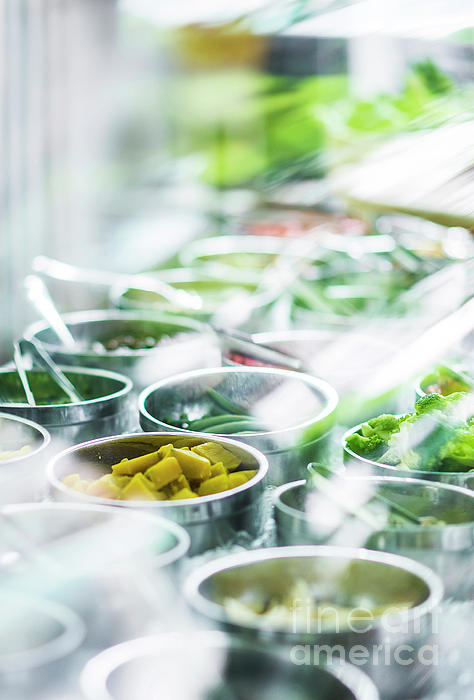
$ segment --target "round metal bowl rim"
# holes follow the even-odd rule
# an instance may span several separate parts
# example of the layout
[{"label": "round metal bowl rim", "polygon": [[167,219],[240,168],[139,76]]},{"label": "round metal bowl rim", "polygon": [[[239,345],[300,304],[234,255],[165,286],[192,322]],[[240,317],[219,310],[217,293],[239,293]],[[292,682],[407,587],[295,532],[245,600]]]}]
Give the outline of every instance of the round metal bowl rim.
[{"label": "round metal bowl rim", "polygon": [[[83,500],[86,503],[95,503],[107,506],[116,506],[124,508],[130,507],[148,510],[152,508],[170,508],[190,505],[189,499],[157,501],[130,500],[125,502],[118,500],[83,494],[68,487],[56,476],[55,469],[56,465],[65,455],[75,453],[82,448],[117,440],[158,436],[167,436],[175,440],[182,436],[202,439],[205,434],[188,432],[184,436],[184,431],[180,432],[152,432],[123,434],[90,440],[67,448],[54,456],[46,466],[46,474],[48,482],[57,489],[66,494],[73,494],[79,501]],[[202,496],[192,500],[198,503],[211,503],[250,489],[262,481],[268,473],[269,464],[265,455],[253,447],[235,440],[219,437],[218,440],[224,441],[228,444],[235,445],[241,450],[249,452],[255,459],[258,465],[257,474],[244,484],[220,493]]]},{"label": "round metal bowl rim", "polygon": [[[365,463],[373,465],[380,468],[386,468],[390,470],[395,470],[399,473],[407,473],[415,475],[420,474],[432,475],[434,476],[441,475],[445,476],[446,475],[456,477],[463,476],[467,476],[470,472],[448,472],[417,470],[403,470],[395,465],[384,464],[364,457],[354,452],[348,447],[346,445],[346,438],[360,430],[363,424],[361,423],[351,428],[344,433],[341,439],[342,445],[345,452],[352,457]],[[397,414],[397,418],[405,414]]]},{"label": "round metal bowl rim", "polygon": [[[340,473],[344,478],[350,480],[362,480],[386,483],[405,483],[409,485],[413,484],[425,488],[439,488],[443,490],[451,491],[467,497],[474,501],[474,491],[457,485],[408,477],[404,477],[384,476],[371,474],[365,475],[353,475],[346,473]],[[300,479],[300,480],[289,482],[278,487],[274,490],[272,495],[275,508],[294,518],[304,521],[308,519],[304,512],[285,503],[281,499],[282,494],[290,490],[304,485],[308,483],[308,479]],[[459,523],[453,523],[440,526],[435,525],[430,526],[430,530],[434,528],[441,530],[456,528],[463,528],[467,525],[474,525],[474,520]],[[403,528],[403,532],[410,531],[416,531],[422,526],[410,524]],[[378,531],[378,533],[393,532],[401,531],[395,527],[385,527]]]},{"label": "round metal bowl rim", "polygon": [[[249,550],[228,555],[209,561],[193,570],[184,581],[183,594],[190,604],[200,613],[220,622],[233,624],[224,611],[222,605],[206,598],[199,590],[202,583],[216,574],[233,568],[277,559],[310,558],[345,558],[349,560],[368,561],[383,564],[401,569],[421,579],[429,590],[427,598],[417,605],[407,610],[389,615],[399,619],[414,620],[429,612],[441,602],[444,592],[444,586],[439,576],[428,567],[405,556],[361,548],[324,545],[293,545],[287,546],[265,548],[258,550]],[[289,631],[276,628],[269,631],[276,636],[288,635]],[[257,624],[240,625],[236,626],[258,630],[262,627]],[[373,624],[380,626],[382,620],[376,619]]]},{"label": "round metal bowl rim", "polygon": [[[111,673],[121,665],[149,653],[154,653],[195,643],[196,639],[204,645],[214,646],[224,650],[232,648],[238,650],[250,650],[278,658],[282,652],[263,648],[247,640],[232,639],[221,630],[194,630],[190,637],[182,632],[172,632],[152,634],[122,642],[99,652],[86,663],[79,677],[80,686],[85,697],[91,700],[113,700],[113,696],[107,691],[107,680]],[[356,700],[380,700],[376,687],[372,680],[358,668],[339,659],[328,665],[319,665],[318,669],[337,679],[352,692]]]},{"label": "round metal bowl rim", "polygon": [[48,430],[39,424],[33,421],[14,414],[0,411],[0,419],[12,420],[30,427],[36,430],[42,437],[42,442],[37,449],[23,455],[6,460],[0,460],[0,471],[3,466],[24,460],[32,456],[37,454],[48,446],[51,440],[50,434]]},{"label": "round metal bowl rim", "polygon": [[53,510],[71,512],[69,511],[97,512],[117,517],[125,516],[148,522],[155,527],[161,527],[176,538],[176,544],[169,549],[155,556],[155,561],[163,568],[183,557],[190,548],[190,536],[183,527],[171,520],[158,516],[132,509],[125,509],[118,511],[107,505],[97,504],[90,502],[79,503],[69,502],[43,502],[13,504],[2,507],[0,511],[6,515],[25,512]]},{"label": "round metal bowl rim", "polygon": [[8,590],[7,596],[28,602],[64,626],[60,635],[38,647],[9,654],[1,654],[0,659],[0,670],[8,671],[29,670],[55,661],[65,656],[79,647],[86,635],[86,628],[82,618],[71,609],[60,603],[48,599]]},{"label": "round metal bowl rim", "polygon": [[[87,406],[121,397],[129,393],[133,387],[133,383],[131,379],[120,373],[104,369],[92,368],[77,366],[65,366],[59,365],[60,370],[68,374],[70,373],[97,376],[121,382],[124,386],[113,393],[86,400],[74,402],[70,401],[65,403],[57,404],[44,404],[33,406],[31,408],[36,410],[58,408],[58,407]],[[26,403],[9,403],[5,404],[0,402],[0,409],[5,406],[10,406],[25,409],[31,406]],[[0,375],[12,372],[13,370],[0,369]],[[44,371],[45,375],[48,372]]]},{"label": "round metal bowl rim", "polygon": [[[73,323],[81,324],[92,322],[125,320],[130,321],[144,321],[158,324],[166,323],[187,328],[191,331],[201,332],[206,329],[201,322],[191,317],[160,311],[153,312],[112,309],[72,312],[60,315],[66,324]],[[119,352],[108,351],[103,353],[97,353],[88,348],[70,349],[62,345],[42,341],[44,346],[54,352],[72,356],[77,355],[98,358],[132,358],[146,356],[157,347],[135,350],[129,349]],[[38,321],[28,326],[23,336],[31,341],[38,333],[51,327],[47,321]]]},{"label": "round metal bowl rim", "polygon": [[[335,412],[339,402],[339,398],[335,389],[324,379],[292,370],[264,367],[230,366],[194,370],[170,376],[160,380],[142,390],[138,398],[138,405],[139,413],[155,424],[173,428],[170,424],[165,423],[151,415],[145,407],[145,401],[152,393],[171,383],[178,381],[182,382],[192,378],[219,373],[233,374],[231,373],[244,374],[256,373],[261,374],[275,374],[311,385],[321,393],[326,403],[318,416],[287,428],[277,430],[245,433],[244,439],[252,437],[271,437],[277,435],[287,434],[310,427],[327,418]],[[179,432],[189,435],[194,433],[180,427]],[[197,433],[193,434],[206,435],[222,436],[218,433]],[[234,437],[240,437],[237,433]]]},{"label": "round metal bowl rim", "polygon": [[[187,266],[195,264],[202,255],[225,255],[237,253],[268,255],[286,253],[285,248],[290,248],[289,254],[293,256],[301,255],[297,247],[302,247],[304,253],[305,248],[304,241],[290,245],[288,240],[277,236],[254,237],[247,234],[234,234],[236,235],[218,236],[213,236],[196,240],[183,250],[179,257],[182,264]],[[197,255],[194,251],[198,251]],[[310,257],[306,253],[306,257]]]}]

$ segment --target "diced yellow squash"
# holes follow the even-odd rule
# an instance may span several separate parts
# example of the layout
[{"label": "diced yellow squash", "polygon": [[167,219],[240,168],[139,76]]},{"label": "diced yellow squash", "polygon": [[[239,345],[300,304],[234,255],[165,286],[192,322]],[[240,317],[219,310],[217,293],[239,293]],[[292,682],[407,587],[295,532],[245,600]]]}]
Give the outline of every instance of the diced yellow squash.
[{"label": "diced yellow squash", "polygon": [[157,500],[157,491],[153,488],[153,484],[149,481],[143,473],[136,473],[123,490],[121,495],[124,500]]},{"label": "diced yellow squash", "polygon": [[220,474],[220,475],[210,478],[200,484],[198,491],[198,496],[204,496],[219,493],[228,489],[229,487],[229,483],[227,474]]},{"label": "diced yellow squash", "polygon": [[173,449],[173,445],[174,444],[170,443],[160,447],[158,451],[161,457],[164,458],[171,456]]},{"label": "diced yellow squash", "polygon": [[202,481],[209,478],[211,474],[211,463],[206,457],[196,454],[190,450],[178,449],[174,448],[172,453],[173,457],[177,459],[182,469],[184,475],[191,481]]},{"label": "diced yellow squash", "polygon": [[182,475],[168,485],[167,488],[173,495],[184,488],[190,488],[190,485],[186,477],[182,473]]},{"label": "diced yellow squash", "polygon": [[228,478],[229,488],[235,488],[242,485],[248,481],[246,475],[241,472],[234,472],[229,474]]},{"label": "diced yellow squash", "polygon": [[132,476],[140,472],[145,472],[150,467],[155,464],[162,458],[158,451],[157,451],[131,459],[124,459],[120,462],[112,466],[111,468],[114,474]]},{"label": "diced yellow squash", "polygon": [[243,470],[238,473],[246,476],[247,481],[251,479],[257,474],[258,470]]},{"label": "diced yellow squash", "polygon": [[79,474],[76,473],[68,475],[62,479],[63,483],[70,488],[76,488],[76,486],[82,482],[81,478]]},{"label": "diced yellow squash", "polygon": [[177,500],[195,498],[198,496],[189,488],[182,488],[182,489],[178,491],[174,494],[171,496],[169,500]]},{"label": "diced yellow squash", "polygon": [[146,477],[151,480],[157,489],[161,489],[169,484],[176,479],[182,474],[182,470],[178,460],[174,457],[169,456],[164,458],[159,462],[146,471]]},{"label": "diced yellow squash", "polygon": [[114,499],[119,498],[121,492],[119,487],[113,482],[112,475],[108,474],[90,483],[87,487],[86,494],[95,496]]},{"label": "diced yellow squash", "polygon": [[241,460],[231,452],[219,444],[211,442],[206,442],[191,448],[192,451],[197,454],[208,459],[211,463],[215,464],[221,461],[228,470],[232,470],[236,468],[241,464]]},{"label": "diced yellow squash", "polygon": [[218,463],[211,465],[211,477],[218,476],[216,475],[223,474],[227,474],[227,470],[224,466],[222,462],[218,462]]},{"label": "diced yellow squash", "polygon": [[113,473],[111,476],[115,484],[121,489],[123,489],[130,481],[132,477],[130,476],[124,475],[120,475]]},{"label": "diced yellow squash", "polygon": [[155,496],[155,500],[161,500],[159,501],[166,500],[169,499],[163,491],[156,491]]}]

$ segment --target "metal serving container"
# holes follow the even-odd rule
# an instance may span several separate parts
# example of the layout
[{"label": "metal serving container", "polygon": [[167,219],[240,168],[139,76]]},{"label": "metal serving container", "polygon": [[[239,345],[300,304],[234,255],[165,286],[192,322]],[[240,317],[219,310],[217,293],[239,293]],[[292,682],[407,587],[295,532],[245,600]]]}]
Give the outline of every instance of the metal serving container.
[{"label": "metal serving container", "polygon": [[[149,581],[160,593],[160,601],[165,601],[164,588],[176,582],[176,567],[189,549],[189,537],[184,529],[172,521],[136,511],[89,504],[45,502],[4,507],[0,513],[2,521],[0,533],[0,579],[3,585],[8,585],[31,595],[47,597],[67,605],[80,615],[87,623],[87,646],[96,649],[127,639],[142,631],[150,617],[150,605],[143,595],[143,581]],[[124,607],[128,610],[126,615],[119,613]]]},{"label": "metal serving container", "polygon": [[215,274],[227,269],[229,276],[236,269],[241,277],[245,272],[246,278],[257,283],[260,281],[262,269],[275,260],[276,256],[283,254],[293,257],[307,257],[314,259],[313,246],[309,247],[307,239],[287,239],[276,237],[253,237],[246,235],[227,235],[198,239],[183,248],[180,255],[180,261],[183,266],[199,266],[202,270]]},{"label": "metal serving container", "polygon": [[[84,401],[72,402],[45,371],[37,370],[27,371],[27,377],[38,405],[32,406],[23,402],[0,403],[0,410],[34,420],[48,429],[52,437],[67,443],[82,441],[96,437],[133,429],[137,425],[130,396],[133,385],[130,379],[120,374],[103,370],[67,366],[61,368],[80,394],[85,397]],[[5,397],[22,398],[23,392],[18,372],[9,370],[0,370],[0,390]],[[51,396],[67,402],[61,404],[51,403]]]},{"label": "metal serving container", "polygon": [[[131,434],[91,441],[69,448],[53,458],[46,469],[51,495],[56,500],[86,502],[136,510],[162,516],[177,522],[187,530],[191,539],[190,554],[197,554],[214,547],[226,545],[243,537],[246,542],[260,534],[264,526],[261,504],[268,467],[266,457],[255,449],[236,441],[193,433],[163,433]],[[239,487],[217,494],[182,501],[124,501],[101,498],[80,493],[66,486],[61,480],[67,475],[73,473],[96,478],[109,471],[110,466],[125,458],[134,458],[153,451],[171,442],[178,443],[180,447],[197,445],[211,440],[221,445],[239,457],[245,469],[257,469],[258,473],[251,480]]]},{"label": "metal serving container", "polygon": [[[201,298],[203,306],[199,311],[187,311],[188,315],[198,319],[208,319],[230,300],[232,296],[238,294],[253,294],[252,306],[255,310],[259,309],[270,301],[270,294],[257,291],[258,283],[239,276],[214,277],[188,268],[179,268],[160,271],[159,278],[176,288],[195,293]],[[173,305],[156,292],[116,286],[111,289],[110,298],[113,304],[120,309],[130,310],[137,309],[152,312],[158,311],[173,313],[179,313],[180,309]]]},{"label": "metal serving container", "polygon": [[[92,367],[120,372],[131,378],[136,389],[140,389],[161,378],[181,371],[220,364],[220,349],[212,333],[196,320],[185,316],[160,313],[112,310],[77,312],[64,315],[63,319],[77,342],[77,348],[70,350],[60,344],[53,330],[44,322],[35,323],[25,331],[25,338],[40,340],[57,364]],[[94,343],[125,335],[136,337],[163,338],[155,347],[134,350],[128,349],[101,352],[94,348]]]},{"label": "metal serving container", "polygon": [[[361,430],[362,423],[345,432],[342,438],[343,454],[345,465],[350,474],[351,464],[364,468],[370,473],[381,476],[398,476],[407,473],[396,466],[383,464],[379,462],[365,458],[359,455],[346,446],[346,438],[350,435]],[[474,473],[464,472],[433,472],[413,469],[409,471],[410,477],[455,485],[474,490]]]},{"label": "metal serving container", "polygon": [[32,500],[40,488],[44,478],[43,470],[51,438],[49,433],[46,429],[34,422],[18,416],[11,415],[3,411],[0,414],[0,450],[16,450],[27,444],[31,445],[31,451],[23,455],[6,460],[0,460],[0,504],[7,503],[13,503]]},{"label": "metal serving container", "polygon": [[387,522],[387,507],[377,502],[382,527],[376,530],[355,517],[342,513],[340,521],[334,523],[332,530],[326,527],[327,523],[322,522],[324,515],[318,511],[322,499],[330,503],[323,493],[311,489],[311,481],[300,480],[279,487],[273,493],[278,544],[284,545],[336,543],[342,540],[349,544],[361,544],[360,537],[366,537],[361,543],[369,548],[408,556],[428,566],[441,576],[446,590],[451,595],[467,597],[474,588],[474,569],[472,561],[474,553],[474,493],[467,489],[440,483],[429,483],[423,480],[407,478],[367,476],[348,477],[343,474],[335,477],[334,487],[338,488],[341,499],[354,500],[358,485],[361,504],[369,502],[375,493],[379,493],[418,517],[432,516],[447,524],[438,526],[419,526],[407,523],[397,527]]},{"label": "metal serving container", "polygon": [[353,391],[354,382],[362,382],[373,370],[374,366],[385,361],[392,351],[391,345],[375,337],[346,329],[300,330],[263,332],[253,334],[251,339],[258,344],[263,344],[286,353],[301,360],[309,374],[314,374],[328,381],[340,395]]},{"label": "metal serving container", "polygon": [[331,666],[304,666],[295,664],[288,655],[253,644],[240,642],[217,631],[194,631],[187,634],[181,633],[153,635],[132,640],[105,650],[89,661],[82,672],[80,682],[85,700],[148,700],[155,697],[172,698],[176,700],[204,700],[211,697],[247,698],[251,700],[290,699],[307,700],[378,700],[379,696],[375,686],[364,673],[355,667],[344,663],[336,663]]},{"label": "metal serving container", "polygon": [[39,700],[47,700],[68,687],[74,670],[74,659],[73,654],[81,645],[85,636],[85,626],[80,617],[67,607],[38,597],[32,597],[3,588],[0,606],[2,619],[2,633],[0,647],[0,696],[12,700],[29,700],[33,697]]},{"label": "metal serving container", "polygon": [[[315,644],[321,656],[330,660],[336,656],[354,661],[354,649],[361,650],[364,658],[356,663],[373,678],[383,697],[414,697],[421,691],[427,675],[427,667],[420,656],[420,650],[433,643],[432,613],[442,599],[443,587],[439,577],[426,567],[405,557],[357,548],[314,546],[296,546],[242,552],[217,559],[196,568],[185,581],[184,594],[196,612],[223,628],[245,637],[300,650],[303,656],[315,652]],[[290,622],[270,623],[255,621],[255,615],[246,618],[230,617],[223,601],[234,599],[248,605],[271,600],[272,596],[288,597]],[[341,625],[338,611],[335,624],[322,626],[310,618],[308,595],[321,600],[327,611],[341,605],[366,616],[358,622],[352,616],[350,624],[343,616]],[[376,606],[390,607],[404,602],[411,606],[408,610],[389,613],[382,617],[372,616],[369,610]],[[403,649],[410,653],[411,664],[397,662]],[[300,589],[303,581],[307,587],[307,594]]]},{"label": "metal serving container", "polygon": [[[181,430],[173,426],[165,420],[178,420],[183,411],[197,418],[209,411],[213,404],[208,392],[210,388],[217,391],[228,400],[255,414],[267,425],[271,424],[276,427],[262,432],[234,434],[235,438],[255,447],[267,455],[270,462],[269,483],[280,484],[302,474],[308,461],[320,459],[326,448],[330,431],[334,423],[338,399],[336,391],[325,381],[302,373],[272,368],[225,367],[185,373],[158,382],[142,392],[139,398],[140,426],[145,430]],[[212,433],[206,433],[210,440],[220,436]]]}]

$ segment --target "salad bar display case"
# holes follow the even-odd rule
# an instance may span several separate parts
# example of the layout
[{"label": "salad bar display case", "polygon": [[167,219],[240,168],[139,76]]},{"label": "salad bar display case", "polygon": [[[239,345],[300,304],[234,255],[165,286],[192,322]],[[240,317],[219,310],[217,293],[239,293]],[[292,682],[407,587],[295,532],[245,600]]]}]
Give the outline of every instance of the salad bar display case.
[{"label": "salad bar display case", "polygon": [[470,700],[474,695],[474,68],[472,2],[313,0],[154,3],[143,0],[5,0],[0,7],[0,81],[5,107],[0,113],[0,488],[0,698],[16,700]]}]

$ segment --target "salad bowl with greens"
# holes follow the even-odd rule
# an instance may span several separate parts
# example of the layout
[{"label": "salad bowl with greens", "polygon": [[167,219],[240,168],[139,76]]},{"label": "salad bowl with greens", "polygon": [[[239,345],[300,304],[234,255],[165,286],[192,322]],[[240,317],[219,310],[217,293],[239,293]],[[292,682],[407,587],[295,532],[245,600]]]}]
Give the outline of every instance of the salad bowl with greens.
[{"label": "salad bowl with greens", "polygon": [[446,397],[436,393],[426,395],[416,401],[414,411],[401,415],[383,414],[351,429],[343,436],[345,461],[356,460],[361,461],[379,473],[387,474],[387,470],[397,470],[411,476],[450,483],[474,488],[474,394],[467,392],[456,392]]}]

